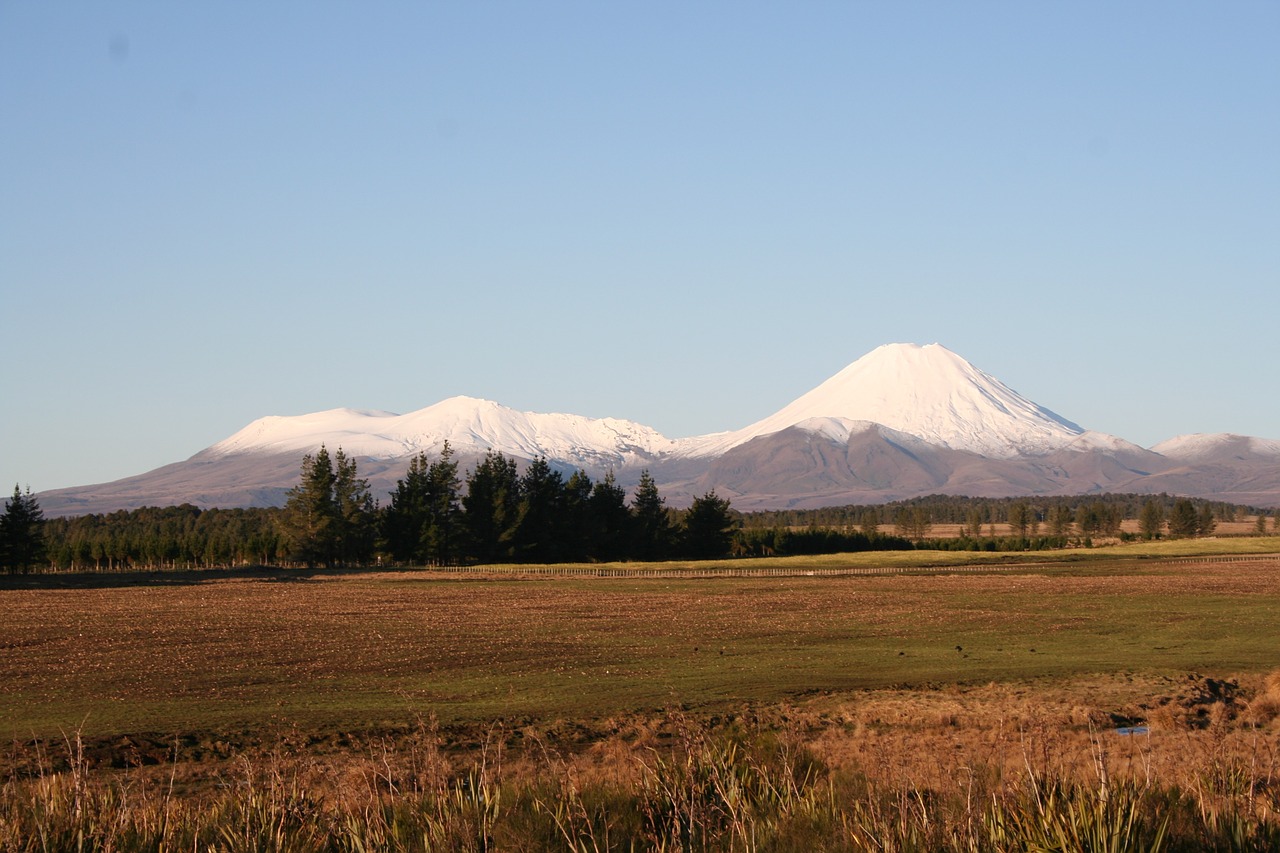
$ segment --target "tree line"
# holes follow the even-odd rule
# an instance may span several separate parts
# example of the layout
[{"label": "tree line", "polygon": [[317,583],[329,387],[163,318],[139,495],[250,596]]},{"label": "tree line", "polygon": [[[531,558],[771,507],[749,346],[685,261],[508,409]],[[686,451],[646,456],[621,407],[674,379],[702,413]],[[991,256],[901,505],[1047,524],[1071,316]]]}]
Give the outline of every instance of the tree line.
[{"label": "tree line", "polygon": [[304,458],[301,484],[290,492],[281,517],[294,558],[325,565],[367,563],[380,553],[396,563],[451,565],[463,563],[544,563],[623,560],[708,559],[728,555],[738,520],[727,502],[712,491],[696,499],[688,510],[678,513],[667,508],[653,478],[645,470],[630,503],[611,473],[596,483],[581,469],[566,478],[541,456],[520,471],[515,460],[492,450],[463,478],[448,442],[434,460],[422,452],[411,459],[405,478],[399,479],[385,510],[375,511],[367,482],[355,475],[354,464],[338,451],[332,468],[325,448]]},{"label": "tree line", "polygon": [[[312,566],[639,561],[810,554],[917,548],[1020,550],[1064,547],[1097,536],[1118,536],[1122,519],[1137,518],[1141,538],[1212,534],[1218,519],[1233,520],[1247,513],[1259,515],[1257,533],[1277,532],[1256,508],[1166,495],[1117,495],[993,499],[935,495],[887,504],[740,513],[711,490],[682,512],[669,508],[646,470],[630,500],[611,474],[595,482],[582,470],[565,477],[540,458],[519,469],[515,460],[493,451],[463,475],[447,443],[437,457],[415,456],[384,507],[377,505],[353,458],[323,448],[304,458],[298,485],[289,492],[284,508],[200,509],[189,504],[45,520],[33,495],[16,488],[0,519],[0,566],[11,572],[43,567],[60,569],[201,568],[242,565]],[[932,538],[933,524],[961,524],[959,538]],[[995,524],[1007,525],[997,537]]]},{"label": "tree line", "polygon": [[73,517],[48,519],[44,524],[46,560],[51,568],[83,570],[120,570],[132,568],[208,568],[239,565],[272,565],[284,563],[287,553],[280,527],[279,508],[201,509],[189,503],[176,506],[152,507]]},{"label": "tree line", "polygon": [[41,553],[21,565],[3,564],[19,571],[43,564],[55,569],[203,568],[234,565],[353,566],[382,564],[453,565],[473,563],[536,563],[717,558],[730,555],[741,518],[726,500],[709,491],[684,511],[670,509],[646,470],[631,499],[610,473],[595,483],[581,470],[566,478],[541,457],[520,470],[514,459],[492,451],[463,477],[447,443],[437,458],[415,456],[384,507],[377,504],[354,459],[323,447],[303,459],[298,485],[289,491],[283,508],[203,509],[190,505],[140,509],[40,521]]},{"label": "tree line", "polygon": [[[1213,532],[1218,521],[1234,521],[1247,516],[1265,517],[1265,510],[1219,501],[1164,495],[1119,494],[992,498],[940,495],[932,495],[874,505],[848,505],[807,510],[797,509],[752,512],[743,516],[744,528],[821,528],[862,531],[870,534],[890,524],[896,534],[912,540],[928,539],[934,524],[960,524],[962,535],[975,539],[997,537],[994,525],[1007,525],[1012,537],[1030,538],[1040,536],[1061,537],[1119,536],[1123,519],[1138,519],[1143,537],[1206,535]],[[1257,532],[1266,532],[1265,520]]]}]

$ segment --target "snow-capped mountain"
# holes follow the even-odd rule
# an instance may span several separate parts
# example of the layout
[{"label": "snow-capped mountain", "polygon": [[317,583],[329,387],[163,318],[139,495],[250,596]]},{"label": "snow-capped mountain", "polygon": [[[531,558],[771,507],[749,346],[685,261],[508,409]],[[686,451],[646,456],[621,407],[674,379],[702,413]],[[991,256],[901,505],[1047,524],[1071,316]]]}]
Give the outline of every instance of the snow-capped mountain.
[{"label": "snow-capped mountain", "polygon": [[1227,433],[1191,434],[1178,436],[1159,443],[1150,449],[1167,457],[1180,460],[1195,460],[1224,455],[1236,455],[1239,459],[1251,456],[1280,459],[1280,441],[1258,438]]},{"label": "snow-capped mountain", "polygon": [[301,456],[324,444],[356,458],[376,493],[389,492],[416,453],[436,454],[448,440],[464,470],[491,449],[525,462],[542,456],[563,471],[583,469],[594,478],[612,470],[622,485],[634,484],[642,470],[650,470],[673,507],[712,488],[742,509],[876,502],[932,493],[990,496],[1165,491],[1268,506],[1280,505],[1280,442],[1226,434],[1180,436],[1147,450],[1117,437],[1085,429],[1026,398],[941,345],[889,344],[870,352],[770,416],[741,429],[673,440],[646,426],[626,420],[521,412],[487,400],[458,396],[407,414],[342,408],[302,415],[264,417],[185,461],[112,483],[46,492],[39,496],[47,515],[63,515],[188,502],[206,507],[282,504],[286,490],[296,484]]},{"label": "snow-capped mountain", "polygon": [[649,427],[621,419],[593,419],[575,415],[519,412],[491,401],[459,396],[404,415],[381,411],[338,409],[292,417],[270,416],[256,421],[205,451],[209,455],[228,455],[252,453],[308,453],[325,444],[331,448],[341,447],[348,455],[383,460],[397,459],[423,452],[438,452],[446,440],[458,454],[482,453],[491,449],[528,460],[542,456],[559,462],[590,467],[621,467],[641,459],[649,459],[674,451],[676,444]]},{"label": "snow-capped mountain", "polygon": [[1022,396],[938,343],[922,346],[904,343],[880,346],[774,414],[740,430],[673,440],[642,424],[616,419],[592,419],[575,415],[520,412],[490,401],[458,396],[408,414],[342,408],[291,417],[269,416],[258,420],[207,450],[212,454],[308,452],[323,444],[342,447],[347,454],[388,460],[439,449],[446,439],[457,452],[482,452],[493,449],[524,458],[544,457],[567,463],[616,466],[668,457],[693,458],[717,456],[752,439],[794,427],[841,432],[843,422],[876,423],[934,445],[999,458],[1046,454],[1081,438],[1085,430]]},{"label": "snow-capped mountain", "polygon": [[1030,401],[940,344],[897,343],[878,347],[771,416],[737,431],[687,441],[687,452],[693,455],[716,455],[759,436],[771,434],[813,419],[838,419],[876,423],[945,448],[970,451],[994,458],[1040,455],[1062,448],[1085,432],[1081,427]]}]

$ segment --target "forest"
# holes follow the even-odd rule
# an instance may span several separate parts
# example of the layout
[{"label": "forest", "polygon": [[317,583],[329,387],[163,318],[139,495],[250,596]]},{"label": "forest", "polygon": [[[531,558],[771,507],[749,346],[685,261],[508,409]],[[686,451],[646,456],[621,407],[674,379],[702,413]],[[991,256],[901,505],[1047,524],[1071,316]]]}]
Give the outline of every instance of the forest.
[{"label": "forest", "polygon": [[[515,460],[493,451],[463,475],[447,443],[438,457],[416,456],[384,507],[374,499],[353,458],[323,448],[303,459],[299,481],[282,508],[203,509],[187,504],[45,520],[31,494],[16,491],[0,520],[0,564],[12,573],[34,570],[112,571],[154,568],[207,568],[250,565],[307,567],[639,561],[812,554],[920,548],[947,550],[1040,550],[1090,544],[1094,537],[1151,539],[1212,534],[1217,522],[1257,514],[1260,534],[1266,530],[1265,515],[1255,508],[1173,496],[1128,494],[998,499],[935,495],[884,504],[740,513],[712,490],[682,510],[670,509],[647,471],[630,497],[610,474],[595,482],[582,470],[566,477],[541,458],[520,469]],[[959,535],[933,536],[934,525],[959,525]],[[1138,534],[1121,532],[1124,519],[1138,519]]]}]

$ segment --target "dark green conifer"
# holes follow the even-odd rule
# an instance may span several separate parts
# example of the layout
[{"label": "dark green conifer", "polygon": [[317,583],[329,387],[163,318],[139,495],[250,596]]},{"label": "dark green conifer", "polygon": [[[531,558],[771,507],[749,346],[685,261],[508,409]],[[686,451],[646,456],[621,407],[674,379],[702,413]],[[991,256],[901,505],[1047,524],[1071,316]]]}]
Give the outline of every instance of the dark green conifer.
[{"label": "dark green conifer", "polygon": [[358,476],[357,464],[339,448],[334,456],[333,499],[333,515],[335,519],[333,548],[337,562],[346,565],[358,565],[370,561],[374,551],[376,535],[376,512],[368,481]]},{"label": "dark green conifer", "polygon": [[562,560],[563,530],[565,494],[562,475],[551,468],[545,457],[540,457],[529,464],[520,480],[520,497],[518,515],[513,537],[516,557],[525,562],[558,562]]},{"label": "dark green conifer", "polygon": [[26,573],[45,559],[44,517],[41,509],[29,488],[24,494],[16,484],[13,496],[5,505],[5,511],[0,517],[0,563],[7,571]]},{"label": "dark green conifer", "polygon": [[515,461],[507,458],[500,452],[489,451],[467,478],[467,493],[462,497],[463,523],[471,555],[482,564],[512,559],[512,536],[518,519],[520,498],[519,480]]},{"label": "dark green conifer", "polygon": [[405,477],[398,479],[388,507],[383,517],[383,545],[396,562],[411,563],[423,559],[420,552],[422,532],[427,523],[429,498],[428,475],[429,465],[425,453],[419,453],[411,458]]},{"label": "dark green conifer", "polygon": [[633,542],[631,553],[638,560],[654,561],[668,559],[674,544],[675,532],[669,513],[652,477],[646,468],[641,474],[640,480],[632,500],[631,509],[633,520]]},{"label": "dark green conifer", "polygon": [[590,501],[591,527],[594,538],[593,549],[589,554],[592,558],[603,561],[614,561],[626,558],[632,539],[632,516],[626,504],[626,493],[624,488],[617,484],[613,471],[609,469],[604,479],[593,486]]},{"label": "dark green conifer", "polygon": [[586,472],[580,469],[572,474],[564,484],[563,495],[563,505],[564,517],[562,525],[563,548],[562,556],[565,561],[581,562],[596,554],[599,532],[596,527],[596,520],[592,511],[591,500],[594,486]]},{"label": "dark green conifer", "polygon": [[336,545],[340,523],[334,498],[335,475],[330,457],[323,444],[315,455],[307,454],[302,463],[300,484],[289,491],[285,507],[281,517],[282,531],[294,559],[311,567],[318,565],[332,566],[337,558]]},{"label": "dark green conifer", "polygon": [[1171,536],[1193,536],[1197,533],[1198,517],[1195,506],[1190,500],[1184,498],[1176,501],[1170,514],[1168,528]]},{"label": "dark green conifer", "polygon": [[439,565],[453,565],[460,559],[461,529],[460,483],[457,464],[451,446],[445,440],[439,458],[426,469],[425,518],[419,534],[422,555],[429,562]]},{"label": "dark green conifer", "polygon": [[716,559],[728,556],[735,531],[740,524],[730,511],[730,501],[720,498],[713,490],[694,500],[684,517],[683,550],[691,559]]}]

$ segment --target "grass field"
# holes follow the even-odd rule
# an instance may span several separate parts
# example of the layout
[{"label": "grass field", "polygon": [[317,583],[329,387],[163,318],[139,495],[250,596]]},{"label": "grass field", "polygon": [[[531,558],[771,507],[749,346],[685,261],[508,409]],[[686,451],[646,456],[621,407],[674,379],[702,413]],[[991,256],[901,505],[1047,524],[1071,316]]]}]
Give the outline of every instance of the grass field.
[{"label": "grass field", "polygon": [[[445,722],[579,718],[677,706],[712,710],[748,702],[773,702],[797,696],[891,686],[1066,678],[1089,673],[1263,672],[1280,664],[1280,562],[1263,554],[1243,562],[1172,563],[1169,558],[1214,553],[1212,542],[1175,542],[1051,554],[871,554],[749,562],[804,569],[848,565],[933,566],[1014,559],[1027,566],[986,574],[934,572],[893,576],[664,579],[455,577],[426,572],[161,576],[151,583],[0,590],[0,715],[5,735],[20,739],[78,729],[90,735],[198,730],[242,730],[287,724],[312,728],[374,728],[432,715]],[[1276,540],[1246,538],[1217,544],[1237,556],[1279,547]]]},{"label": "grass field", "polygon": [[[4,579],[0,589],[0,735],[11,739],[0,761],[0,850],[807,850],[1275,850],[1280,839],[1280,540],[1164,542],[1050,554],[901,553],[648,566],[666,577],[597,577],[585,565],[553,577],[516,565],[467,574],[434,571],[182,573]],[[789,572],[779,577],[734,577],[746,568]]]}]

